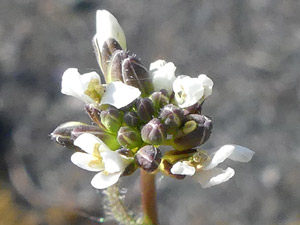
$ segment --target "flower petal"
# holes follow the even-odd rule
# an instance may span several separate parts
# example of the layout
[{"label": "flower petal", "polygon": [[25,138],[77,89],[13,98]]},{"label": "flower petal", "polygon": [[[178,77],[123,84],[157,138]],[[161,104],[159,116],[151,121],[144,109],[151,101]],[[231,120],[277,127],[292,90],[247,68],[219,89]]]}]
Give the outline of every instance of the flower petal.
[{"label": "flower petal", "polygon": [[200,74],[198,77],[198,79],[202,84],[204,88],[204,98],[203,100],[208,97],[208,96],[212,94],[213,82],[209,77],[206,77],[208,76],[204,74]]},{"label": "flower petal", "polygon": [[93,171],[97,172],[103,170],[104,168],[103,164],[100,162],[98,158],[88,154],[80,152],[75,152],[71,157],[71,161],[76,165],[81,168],[89,171]]},{"label": "flower petal", "polygon": [[101,101],[100,104],[108,104],[114,106],[119,109],[131,103],[132,102],[141,95],[141,93],[139,89],[125,84],[119,81],[114,81],[116,82],[109,83],[106,87],[106,91],[103,96]]},{"label": "flower petal", "polygon": [[115,17],[109,12],[105,10],[97,10],[96,17],[96,37],[101,51],[102,49],[103,44],[107,39],[111,38],[115,39],[120,45],[124,51],[125,49],[126,51],[126,38],[124,32],[122,28]]},{"label": "flower petal", "polygon": [[210,170],[205,170],[197,172],[192,178],[201,185],[202,188],[207,188],[216,185],[220,184],[227,181],[232,177],[233,177],[235,173],[233,169],[229,167],[225,170],[224,170],[220,168],[214,168]]},{"label": "flower petal", "polygon": [[64,94],[72,96],[77,98],[87,103],[94,103],[94,100],[87,95],[85,94],[86,88],[87,89],[89,84],[92,79],[97,79],[100,83],[100,78],[98,74],[95,72],[86,73],[82,75],[80,75],[77,68],[68,68],[64,73],[62,77],[62,85],[61,92]]},{"label": "flower petal", "polygon": [[234,150],[230,156],[228,158],[234,161],[243,162],[249,162],[252,158],[255,153],[255,152],[245,147],[237,145],[232,145],[234,146]]},{"label": "flower petal", "polygon": [[230,156],[233,152],[235,148],[233,145],[224,145],[215,152],[210,155],[205,163],[205,165],[203,168],[203,170],[209,170],[215,167],[219,164],[221,163]]},{"label": "flower petal", "polygon": [[176,100],[179,107],[184,108],[188,107],[195,104],[196,103],[203,97],[204,93],[204,89],[202,85],[202,82],[196,78],[192,78],[188,76],[184,75],[181,75],[177,77],[173,83],[173,90],[175,94],[175,100]]},{"label": "flower petal", "polygon": [[185,162],[178,162],[174,164],[171,169],[171,173],[176,175],[176,174],[180,175],[184,175],[193,176],[195,173],[195,168],[189,165]]},{"label": "flower petal", "polygon": [[119,153],[112,151],[104,151],[106,152],[101,152],[100,154],[103,160],[105,167],[105,171],[109,173],[113,173],[123,171],[126,167],[128,164],[123,159]]},{"label": "flower petal", "polygon": [[79,136],[79,137],[75,139],[74,144],[74,145],[79,147],[87,153],[92,155],[94,152],[95,144],[100,144],[99,150],[101,151],[102,149],[106,150],[110,150],[100,139],[93,135],[88,133],[85,133]]},{"label": "flower petal", "polygon": [[155,91],[160,91],[161,89],[165,89],[167,90],[170,95],[171,93],[174,80],[176,79],[175,74],[176,67],[175,66],[172,62],[167,62],[163,60],[158,60],[150,64],[150,72]]},{"label": "flower petal", "polygon": [[99,189],[104,189],[116,183],[118,183],[117,182],[123,171],[117,172],[119,173],[114,173],[110,174],[105,172],[106,171],[102,171],[94,176],[91,182],[91,184],[94,188]]}]

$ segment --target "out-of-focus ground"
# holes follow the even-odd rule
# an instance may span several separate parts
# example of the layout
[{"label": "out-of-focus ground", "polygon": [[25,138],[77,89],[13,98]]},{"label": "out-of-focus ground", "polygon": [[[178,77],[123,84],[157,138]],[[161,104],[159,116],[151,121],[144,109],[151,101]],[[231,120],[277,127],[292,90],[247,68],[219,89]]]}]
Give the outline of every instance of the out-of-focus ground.
[{"label": "out-of-focus ground", "polygon": [[[158,58],[174,62],[177,67],[177,75],[184,74],[194,76],[206,72],[215,82],[213,95],[205,102],[204,113],[214,119],[213,135],[204,147],[208,148],[230,143],[240,144],[254,150],[256,154],[250,164],[231,163],[237,174],[229,182],[206,190],[189,180],[180,181],[160,177],[158,181],[158,199],[161,224],[172,225],[272,225],[277,224],[300,225],[300,32],[300,2],[296,0],[252,0],[248,1],[234,0],[193,0],[189,1],[169,0],[92,1],[74,0],[1,0],[0,5],[0,168],[0,225],[26,224],[33,225],[98,224],[84,215],[103,217],[102,196],[89,185],[92,174],[75,167],[69,159],[72,152],[51,142],[48,135],[59,124],[68,121],[89,121],[81,102],[60,93],[61,74],[69,67],[77,67],[82,72],[95,70],[100,73],[92,48],[91,40],[95,32],[95,9],[107,9],[117,17],[126,34],[128,48],[139,56],[146,66]],[[137,212],[139,201],[137,182],[132,178],[124,177],[121,185],[128,188],[127,205]]]}]

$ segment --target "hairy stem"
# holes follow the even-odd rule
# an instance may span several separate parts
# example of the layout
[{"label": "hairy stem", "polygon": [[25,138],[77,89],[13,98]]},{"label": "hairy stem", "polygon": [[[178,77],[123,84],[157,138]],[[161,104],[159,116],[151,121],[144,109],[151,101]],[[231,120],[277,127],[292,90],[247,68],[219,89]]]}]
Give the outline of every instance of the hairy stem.
[{"label": "hairy stem", "polygon": [[140,178],[141,195],[142,207],[144,215],[144,224],[151,225],[157,225],[159,224],[157,214],[156,197],[155,176],[154,174],[150,174],[145,171],[141,168],[141,180]]},{"label": "hairy stem", "polygon": [[113,216],[119,223],[119,224],[128,225],[138,225],[138,224],[133,216],[129,213],[124,205],[123,201],[122,201],[118,187],[115,185],[112,186],[107,188],[105,192],[104,193],[106,197],[106,213],[109,215]]}]

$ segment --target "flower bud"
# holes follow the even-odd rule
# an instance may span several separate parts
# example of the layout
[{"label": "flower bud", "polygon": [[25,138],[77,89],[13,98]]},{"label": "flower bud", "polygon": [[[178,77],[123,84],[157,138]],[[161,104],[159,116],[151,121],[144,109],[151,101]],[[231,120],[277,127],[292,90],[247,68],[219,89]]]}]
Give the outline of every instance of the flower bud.
[{"label": "flower bud", "polygon": [[107,132],[105,129],[95,126],[89,125],[85,125],[87,126],[81,126],[77,127],[72,130],[71,135],[72,140],[74,140],[82,134],[87,133],[92,134],[100,139],[112,150],[116,150],[120,148],[120,146],[117,140],[116,141],[116,136]]},{"label": "flower bud", "polygon": [[119,129],[117,137],[118,143],[123,147],[131,150],[140,147],[142,144],[142,140],[139,132],[134,129],[130,127],[124,126]]},{"label": "flower bud", "polygon": [[50,135],[52,140],[56,141],[59,144],[70,149],[77,149],[77,147],[73,145],[74,138],[72,140],[71,133],[74,129],[78,127],[82,127],[89,126],[89,125],[84,123],[71,121],[72,122],[67,122],[62,124],[55,129]]},{"label": "flower bud", "polygon": [[113,107],[109,107],[108,109],[101,111],[100,118],[101,116],[101,122],[107,129],[113,133],[117,133],[122,124],[123,113],[117,109]]},{"label": "flower bud", "polygon": [[135,156],[135,160],[139,167],[140,167],[146,171],[148,172],[152,172],[156,170],[160,164],[162,155],[160,150],[151,145],[147,145],[138,150]]},{"label": "flower bud", "polygon": [[[103,73],[105,78],[106,78],[107,74],[107,68],[110,60],[115,51],[120,50],[122,50],[121,46],[119,44],[115,39],[111,38],[108,39],[104,42],[102,47],[100,47],[98,41],[95,36],[93,40],[93,45],[96,55],[97,61]],[[105,79],[108,84],[109,82]]]},{"label": "flower bud", "polygon": [[91,120],[99,126],[104,126],[101,123],[100,115],[101,111],[96,108],[95,108],[93,104],[86,104],[85,107],[85,109],[89,116]]},{"label": "flower bud", "polygon": [[[174,139],[174,143],[173,148],[174,146],[176,150],[183,150],[196,147],[196,146],[204,144],[208,139],[210,136],[212,127],[212,123],[210,119],[204,116],[200,115],[199,115],[198,119],[200,119],[197,121],[188,121],[184,126],[181,132],[178,132],[178,134]],[[194,127],[195,123],[193,122],[196,122],[198,126]]]},{"label": "flower bud", "polygon": [[150,98],[152,101],[154,105],[154,108],[157,110],[159,110],[169,103],[169,99],[168,92],[164,89],[163,89],[160,91],[152,93],[152,96],[151,94]]},{"label": "flower bud", "polygon": [[138,126],[139,122],[139,118],[137,113],[135,112],[126,112],[123,119],[126,125],[131,126],[129,127],[134,127]]},{"label": "flower bud", "polygon": [[136,103],[137,113],[141,121],[146,122],[147,122],[152,119],[152,118],[154,114],[154,106],[152,101],[148,98],[141,98],[143,99],[138,99]]},{"label": "flower bud", "polygon": [[142,140],[147,143],[150,144],[154,145],[158,145],[160,144],[166,139],[167,135],[166,129],[164,124],[160,122],[160,120],[156,118],[155,118],[150,121],[142,128],[141,132]]},{"label": "flower bud", "polygon": [[178,128],[181,127],[182,124],[184,120],[183,110],[180,108],[172,104],[168,104],[170,105],[166,105],[161,111],[159,117],[164,123],[166,125],[168,133],[175,133]]},{"label": "flower bud", "polygon": [[114,81],[121,81],[126,84],[123,79],[123,61],[127,58],[129,57],[127,52],[125,52],[121,50],[116,50],[111,57],[109,61],[106,61],[107,67],[107,72],[108,73],[104,74],[106,82],[109,83],[113,82]]},{"label": "flower bud", "polygon": [[129,56],[124,60],[122,64],[122,68],[123,82],[126,84],[133,86],[137,88],[141,91],[142,95],[142,96],[146,96],[150,95],[153,91],[154,90],[152,80],[150,77],[148,70],[144,67],[137,57],[133,56]]}]

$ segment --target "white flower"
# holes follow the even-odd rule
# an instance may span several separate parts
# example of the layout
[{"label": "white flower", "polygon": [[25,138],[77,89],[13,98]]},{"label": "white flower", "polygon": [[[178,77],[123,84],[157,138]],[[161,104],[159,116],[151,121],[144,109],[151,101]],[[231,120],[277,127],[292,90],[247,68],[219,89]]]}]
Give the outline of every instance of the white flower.
[{"label": "white flower", "polygon": [[123,50],[126,50],[126,38],[124,32],[122,28],[115,17],[109,12],[105,10],[97,10],[96,17],[96,34],[94,38],[97,39],[98,46],[100,47],[100,52],[102,49],[102,47],[104,43],[107,39],[112,38],[116,40],[119,43]]},{"label": "white flower", "polygon": [[102,98],[101,103],[102,104],[109,104],[119,109],[131,103],[132,102],[141,95],[141,93],[139,89],[129,85],[127,85],[119,81],[114,81],[116,82],[109,83],[106,87],[106,91]]},{"label": "white flower", "polygon": [[175,66],[172,62],[167,62],[163,60],[158,60],[150,64],[150,73],[154,87],[155,92],[156,91],[160,91],[162,89],[166,89],[170,95],[171,93],[174,80],[176,79],[175,74],[176,67]]},{"label": "white flower", "polygon": [[114,106],[119,109],[129,104],[141,95],[140,89],[130,86],[118,81],[110,83],[106,86],[101,84],[100,77],[96,72],[92,72],[81,75],[76,68],[68,68],[64,73],[62,79],[62,86],[61,93],[72,96],[78,98],[86,103],[90,103],[96,105],[108,104]]},{"label": "white flower", "polygon": [[173,83],[173,90],[175,94],[175,99],[179,107],[184,108],[191,106],[198,102],[200,103],[202,102],[212,93],[213,81],[204,74],[200,74],[197,78],[192,78],[188,76],[184,75],[179,75]]},{"label": "white flower", "polygon": [[111,150],[98,138],[91,134],[86,133],[81,135],[74,141],[74,145],[79,147],[87,153],[77,152],[72,155],[71,160],[74,164],[81,168],[89,171],[98,172],[94,177],[91,182],[92,186],[98,189],[104,189],[116,183],[121,175],[125,169],[133,159],[132,158],[128,158],[116,152]]},{"label": "white flower", "polygon": [[62,77],[62,83],[61,92],[64,94],[68,95],[73,96],[85,102],[86,103],[92,103],[96,104],[96,99],[91,98],[91,96],[87,95],[86,92],[87,91],[91,81],[94,81],[95,84],[101,85],[101,83],[100,76],[95,72],[86,73],[82,75],[78,72],[78,69],[74,68],[68,68],[64,73]]},{"label": "white flower", "polygon": [[[208,157],[201,160],[201,164],[197,164],[196,168],[186,161],[180,161],[174,164],[171,169],[171,173],[175,174],[192,176],[193,179],[199,183],[203,188],[207,188],[216,185],[220,184],[227,181],[232,177],[233,177],[235,173],[233,169],[229,167],[225,170],[215,167],[221,163],[228,158],[234,161],[241,162],[247,162],[251,160],[254,154],[254,152],[244,147],[236,145],[224,145],[216,151],[208,155]],[[206,153],[203,154],[206,155]]]}]

